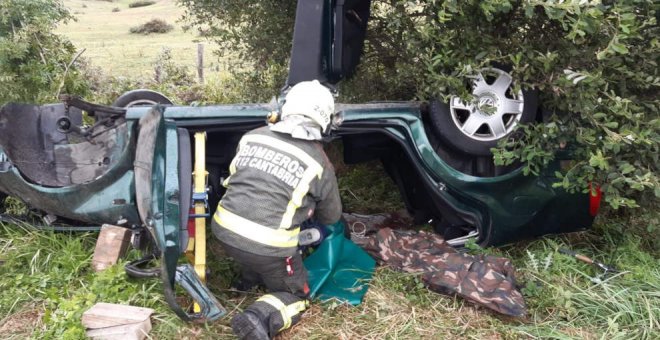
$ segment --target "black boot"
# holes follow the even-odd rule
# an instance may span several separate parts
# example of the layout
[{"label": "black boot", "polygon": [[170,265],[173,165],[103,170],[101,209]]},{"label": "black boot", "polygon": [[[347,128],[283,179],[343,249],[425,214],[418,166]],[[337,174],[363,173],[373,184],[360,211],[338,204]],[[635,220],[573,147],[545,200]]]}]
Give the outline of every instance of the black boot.
[{"label": "black boot", "polygon": [[242,340],[270,340],[267,330],[262,321],[252,312],[247,311],[236,315],[231,319],[232,330],[237,337]]}]

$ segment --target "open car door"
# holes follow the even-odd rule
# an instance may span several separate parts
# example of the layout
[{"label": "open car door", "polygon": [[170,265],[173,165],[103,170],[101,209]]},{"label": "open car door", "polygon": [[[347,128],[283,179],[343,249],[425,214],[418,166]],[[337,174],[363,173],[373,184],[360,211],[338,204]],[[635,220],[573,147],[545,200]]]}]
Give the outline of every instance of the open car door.
[{"label": "open car door", "polygon": [[[134,164],[136,197],[139,216],[158,246],[157,255],[161,262],[159,273],[163,283],[166,301],[179,317],[186,321],[201,322],[212,321],[226,314],[226,311],[205,285],[189,263],[178,265],[181,256],[188,248],[190,238],[187,227],[192,193],[191,182],[190,138],[187,130],[177,128],[173,122],[164,119],[164,106],[155,106],[140,119],[137,145]],[[195,312],[190,313],[178,303],[175,293],[175,284],[180,284],[196,303]]]}]

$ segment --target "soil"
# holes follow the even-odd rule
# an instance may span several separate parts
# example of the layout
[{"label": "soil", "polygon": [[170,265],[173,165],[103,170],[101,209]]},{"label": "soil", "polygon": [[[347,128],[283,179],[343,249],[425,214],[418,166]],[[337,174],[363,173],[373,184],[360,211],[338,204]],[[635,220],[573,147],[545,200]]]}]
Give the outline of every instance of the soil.
[{"label": "soil", "polygon": [[0,321],[0,338],[6,339],[9,338],[32,334],[33,331],[42,324],[42,318],[44,314],[43,310],[36,308],[31,309],[25,309],[14,314],[8,316],[1,320]]}]

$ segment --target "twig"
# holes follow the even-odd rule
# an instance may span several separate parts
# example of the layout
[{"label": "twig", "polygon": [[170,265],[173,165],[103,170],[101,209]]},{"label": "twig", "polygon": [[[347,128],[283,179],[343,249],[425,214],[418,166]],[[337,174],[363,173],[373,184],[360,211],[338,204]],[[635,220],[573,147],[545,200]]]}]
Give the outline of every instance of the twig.
[{"label": "twig", "polygon": [[59,98],[61,91],[63,87],[70,68],[75,62],[86,50],[86,48],[84,48],[76,54],[72,59],[68,65],[66,65],[65,71],[62,77],[62,79],[57,91],[55,98]]},{"label": "twig", "polygon": [[361,201],[360,198],[357,197],[350,189],[346,189],[356,200]]},{"label": "twig", "polygon": [[33,34],[34,37],[39,47],[39,54],[41,58],[42,63],[47,66],[47,62],[44,55],[44,50],[43,46],[40,41],[37,35],[38,34]]}]

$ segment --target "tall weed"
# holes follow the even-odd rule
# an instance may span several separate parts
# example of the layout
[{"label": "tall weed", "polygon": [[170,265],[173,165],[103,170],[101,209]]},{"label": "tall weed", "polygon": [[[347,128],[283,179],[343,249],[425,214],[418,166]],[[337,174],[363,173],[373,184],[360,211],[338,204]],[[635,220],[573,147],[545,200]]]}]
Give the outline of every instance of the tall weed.
[{"label": "tall weed", "polygon": [[[595,337],[610,339],[636,338],[651,339],[660,337],[660,259],[650,249],[643,246],[634,227],[624,233],[618,233],[616,226],[622,220],[602,221],[596,230],[580,234],[550,237],[534,241],[526,245],[513,246],[508,253],[518,265],[521,280],[524,286],[523,291],[529,304],[532,324],[517,326],[516,330],[535,337],[556,337],[585,336],[582,331],[586,330]],[[619,269],[620,273],[607,274],[596,267],[559,253],[558,248],[570,248],[580,253]]]}]

